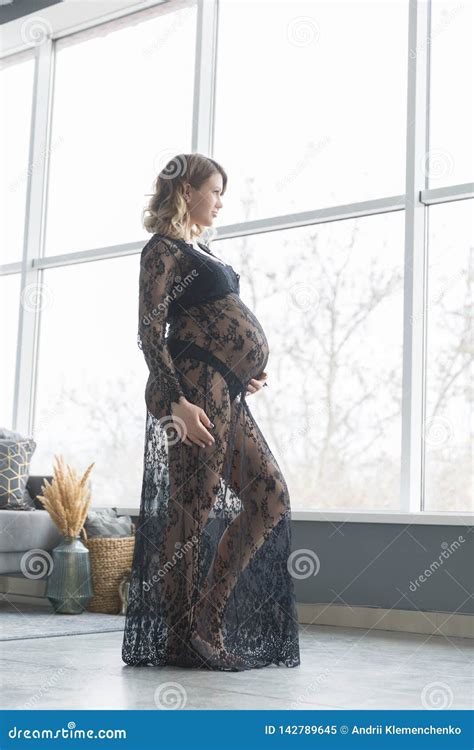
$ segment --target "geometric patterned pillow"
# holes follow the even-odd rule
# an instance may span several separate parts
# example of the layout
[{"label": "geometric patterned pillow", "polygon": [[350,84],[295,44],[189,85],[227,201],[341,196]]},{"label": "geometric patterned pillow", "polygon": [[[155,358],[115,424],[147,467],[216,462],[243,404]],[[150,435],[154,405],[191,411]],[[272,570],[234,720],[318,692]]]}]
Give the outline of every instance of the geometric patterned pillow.
[{"label": "geometric patterned pillow", "polygon": [[0,439],[0,510],[34,510],[34,506],[31,502],[31,498],[25,490],[28,478],[31,458],[36,448],[36,443],[32,438],[23,440],[7,439]]}]

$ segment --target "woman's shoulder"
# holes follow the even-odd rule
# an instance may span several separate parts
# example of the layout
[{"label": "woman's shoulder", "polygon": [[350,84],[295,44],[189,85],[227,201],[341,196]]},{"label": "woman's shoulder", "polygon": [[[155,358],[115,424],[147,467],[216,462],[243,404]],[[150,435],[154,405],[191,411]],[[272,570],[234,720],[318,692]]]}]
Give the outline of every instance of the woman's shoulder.
[{"label": "woman's shoulder", "polygon": [[141,253],[142,257],[151,255],[170,256],[176,256],[181,254],[182,252],[179,242],[170,236],[154,233],[143,247]]}]

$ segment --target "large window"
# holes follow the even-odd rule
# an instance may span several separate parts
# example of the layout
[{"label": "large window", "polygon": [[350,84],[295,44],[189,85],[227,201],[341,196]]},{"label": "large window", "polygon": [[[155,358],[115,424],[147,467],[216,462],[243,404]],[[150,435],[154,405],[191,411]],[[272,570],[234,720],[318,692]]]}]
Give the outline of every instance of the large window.
[{"label": "large window", "polygon": [[[372,3],[209,0],[198,10],[195,0],[172,0],[69,32],[60,31],[31,50],[6,56],[0,68],[0,90],[7,114],[2,120],[0,194],[2,202],[0,281],[3,327],[0,419],[5,427],[34,435],[37,442],[31,472],[51,474],[54,454],[62,454],[80,470],[95,461],[92,479],[94,505],[139,506],[145,423],[144,390],[148,372],[137,342],[139,256],[148,237],[140,221],[157,173],[173,155],[193,150],[217,158],[230,176],[213,250],[241,273],[241,297],[262,322],[269,341],[268,387],[251,399],[251,407],[287,479],[294,509],[464,512],[470,509],[472,429],[472,250],[473,160],[471,6],[436,0],[411,6],[407,0]],[[415,29],[427,30],[427,39],[417,51],[411,47]]]},{"label": "large window", "polygon": [[146,410],[144,395],[147,373],[143,356],[136,344],[138,318],[137,304],[138,265],[136,255],[52,269],[43,273],[41,324],[35,426],[36,451],[31,462],[34,474],[49,474],[53,463],[54,454],[63,454],[68,461],[85,469],[90,463],[95,462],[92,476],[93,500],[96,505],[139,505],[141,485],[140,475],[144,441],[143,427]]},{"label": "large window", "polygon": [[0,274],[0,314],[1,318],[0,337],[0,424],[11,428],[12,421],[20,303],[20,282],[26,214],[26,201],[29,172],[29,156],[34,74],[35,65],[33,55],[29,51],[0,61],[0,266],[15,263],[17,267]]},{"label": "large window", "polygon": [[96,33],[78,34],[59,41],[56,46],[54,105],[52,123],[52,140],[55,145],[50,157],[47,227],[45,253],[49,255],[135,241],[143,232],[141,213],[157,173],[174,154],[191,150],[191,142],[196,24],[196,9],[193,3],[173,13],[171,3],[161,9],[158,16],[132,25],[114,23]]},{"label": "large window", "polygon": [[398,194],[404,191],[405,167],[406,91],[408,0],[394,3],[307,2],[266,2],[250,0],[228,0],[220,5],[218,51],[215,151],[233,177],[226,198],[226,223],[231,223]]},{"label": "large window", "polygon": [[431,0],[431,31],[430,40],[431,60],[430,91],[430,139],[427,163],[429,187],[442,187],[472,181],[474,165],[474,110],[472,93],[474,89],[474,47],[472,41],[472,29],[474,25],[474,3],[458,3],[451,0]]},{"label": "large window", "polygon": [[0,380],[0,425],[10,426],[12,419],[13,409],[15,363],[17,348],[18,317],[20,301],[20,273],[0,276],[0,313],[2,324],[0,328],[0,347],[1,357]]},{"label": "large window", "polygon": [[220,257],[232,257],[232,264],[241,273],[241,296],[269,332],[270,356],[267,367],[269,387],[251,401],[252,410],[261,423],[288,481],[294,508],[398,509],[399,505],[403,304],[403,216],[402,212],[267,234],[219,244]]},{"label": "large window", "polygon": [[473,224],[474,200],[431,206],[429,217],[429,278],[427,311],[428,323],[427,394],[426,423],[424,444],[426,460],[426,506],[428,510],[446,511],[472,509],[472,434],[473,336],[472,317],[474,306],[474,237]]},{"label": "large window", "polygon": [[25,210],[29,171],[29,153],[31,126],[31,116],[33,93],[34,61],[32,54],[21,54],[16,62],[15,57],[0,62],[0,170],[1,174],[0,185],[0,239],[1,243],[0,256],[0,264],[21,261],[22,257],[25,220]]}]

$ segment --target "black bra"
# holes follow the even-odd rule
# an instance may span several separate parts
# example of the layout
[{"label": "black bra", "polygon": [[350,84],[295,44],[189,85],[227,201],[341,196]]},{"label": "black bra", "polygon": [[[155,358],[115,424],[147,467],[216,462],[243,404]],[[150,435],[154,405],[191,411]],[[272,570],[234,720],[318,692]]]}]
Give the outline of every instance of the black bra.
[{"label": "black bra", "polygon": [[[209,262],[204,255],[191,245],[183,240],[169,237],[165,235],[159,235],[179,244],[188,255],[190,262],[182,270],[182,280],[183,292],[169,304],[169,314],[173,315],[183,309],[219,298],[231,293],[240,294],[240,277],[230,265],[217,261]],[[212,254],[205,244],[197,243],[212,259]]]}]

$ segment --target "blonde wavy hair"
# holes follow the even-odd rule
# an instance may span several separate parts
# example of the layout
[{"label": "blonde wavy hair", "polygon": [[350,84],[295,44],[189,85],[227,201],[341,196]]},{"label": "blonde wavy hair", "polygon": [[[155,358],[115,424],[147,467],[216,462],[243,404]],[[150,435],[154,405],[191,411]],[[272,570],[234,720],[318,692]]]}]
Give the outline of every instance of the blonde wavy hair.
[{"label": "blonde wavy hair", "polygon": [[[215,160],[197,153],[177,155],[170,160],[158,175],[154,183],[154,192],[151,196],[148,205],[142,212],[142,220],[144,228],[149,232],[163,234],[178,239],[183,239],[187,222],[189,217],[187,204],[184,198],[184,184],[188,183],[195,189],[199,189],[210,176],[216,173],[220,173],[223,181],[222,194],[226,191],[227,176],[223,168]],[[192,239],[200,237],[205,228],[198,224],[193,223],[190,230]]]}]

